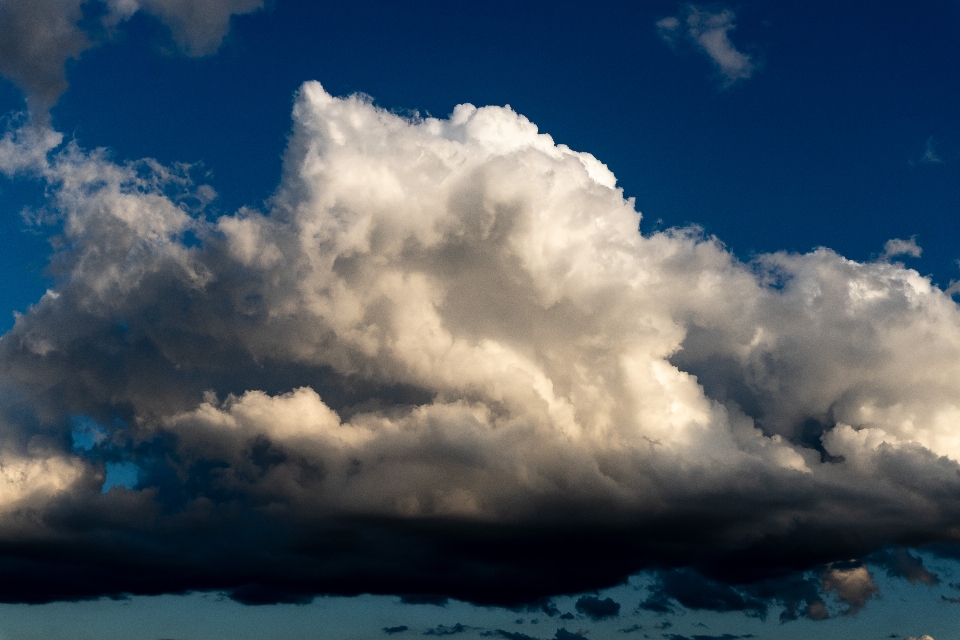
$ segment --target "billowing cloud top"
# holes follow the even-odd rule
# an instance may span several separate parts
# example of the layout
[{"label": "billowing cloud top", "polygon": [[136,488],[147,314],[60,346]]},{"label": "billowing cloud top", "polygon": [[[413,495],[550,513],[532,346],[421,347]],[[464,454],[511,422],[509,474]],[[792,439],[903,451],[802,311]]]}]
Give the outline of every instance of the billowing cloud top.
[{"label": "billowing cloud top", "polygon": [[[60,282],[0,340],[3,436],[0,446],[0,570],[23,579],[0,589],[6,601],[223,588],[245,602],[306,599],[317,593],[401,593],[511,604],[613,584],[646,567],[665,569],[661,596],[683,599],[673,587],[692,568],[715,581],[754,590],[723,601],[746,610],[778,598],[793,614],[824,617],[823,588],[856,609],[876,592],[868,570],[850,561],[892,545],[954,540],[960,520],[960,381],[960,312],[952,299],[915,272],[888,260],[858,264],[823,248],[806,255],[767,254],[746,265],[694,228],[640,235],[638,214],[601,161],[556,143],[510,108],[459,106],[448,119],[404,120],[358,97],[336,98],[309,82],[299,92],[282,182],[267,209],[208,219],[203,212],[212,192],[191,182],[189,167],[110,163],[101,152],[86,153],[50,134],[8,135],[0,147],[4,171],[34,171],[50,184],[50,211],[63,225],[53,266]],[[794,581],[788,595],[770,582],[820,566],[820,586]],[[106,470],[122,467],[138,479],[102,492]],[[888,564],[903,575],[930,575],[907,553]],[[917,248],[902,240],[888,254]]]}]

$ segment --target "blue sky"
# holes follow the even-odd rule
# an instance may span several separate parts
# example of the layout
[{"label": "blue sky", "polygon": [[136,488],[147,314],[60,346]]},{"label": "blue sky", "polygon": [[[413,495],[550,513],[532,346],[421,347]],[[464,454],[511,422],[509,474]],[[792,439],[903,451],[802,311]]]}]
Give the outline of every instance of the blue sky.
[{"label": "blue sky", "polygon": [[11,587],[2,590],[1,638],[413,637],[567,638],[560,629],[594,638],[949,637],[960,586],[956,561],[960,329],[957,207],[960,203],[960,5],[748,1],[736,4],[531,2],[439,3],[115,0],[5,0],[0,9],[0,113],[6,113],[0,176],[0,460],[6,468],[0,553]]}]

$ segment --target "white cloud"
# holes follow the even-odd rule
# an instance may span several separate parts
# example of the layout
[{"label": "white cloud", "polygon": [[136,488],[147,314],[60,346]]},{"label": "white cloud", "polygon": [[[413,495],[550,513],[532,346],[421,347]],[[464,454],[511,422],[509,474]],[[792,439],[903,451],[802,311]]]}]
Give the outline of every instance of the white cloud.
[{"label": "white cloud", "polygon": [[[462,535],[463,521],[527,539],[547,523],[552,533],[572,522],[601,541],[626,527],[638,544],[597,559],[586,544],[561,564],[611,578],[656,560],[673,566],[778,561],[750,550],[780,540],[784,555],[803,556],[805,540],[858,540],[863,555],[891,542],[942,539],[960,523],[960,410],[960,309],[919,273],[887,260],[858,264],[823,248],[809,254],[769,253],[746,265],[694,228],[639,235],[639,214],[598,159],[558,144],[510,108],[459,106],[449,119],[405,120],[358,98],[336,98],[309,82],[297,98],[283,181],[266,212],[247,209],[209,221],[187,203],[210,199],[189,180],[189,167],[166,168],[150,161],[121,166],[70,144],[50,154],[55,135],[11,139],[9,171],[24,167],[46,177],[61,224],[60,282],[0,340],[5,429],[0,451],[14,460],[68,460],[53,511],[126,499],[109,513],[120,545],[174,535],[188,547],[205,545],[244,513],[263,525],[281,522],[307,537],[331,527],[382,527],[350,535],[388,549],[409,544],[410,523],[443,522],[443,538]],[[501,563],[477,550],[465,545],[426,545],[429,557],[451,553],[478,573],[420,575],[405,565],[409,553],[393,554],[357,588],[376,592],[417,578],[416,586],[470,598],[475,581],[529,574],[537,551]],[[353,574],[375,547],[342,556],[318,542],[311,566],[321,591]],[[143,467],[141,490],[101,493],[104,453]],[[836,569],[823,584],[854,609],[871,596],[869,573]],[[106,437],[85,451],[69,450],[70,417],[98,420]],[[303,560],[266,541],[242,551],[297,572]],[[36,518],[36,532],[80,544],[63,518]],[[225,585],[232,565],[212,563],[183,573]],[[542,594],[558,583],[537,564],[541,582],[524,583],[525,594]],[[139,524],[144,512],[167,513],[153,529]],[[902,239],[887,246],[887,257],[917,247]]]},{"label": "white cloud", "polygon": [[891,239],[886,242],[884,246],[884,251],[880,259],[888,260],[893,257],[902,255],[906,255],[911,257],[918,258],[922,255],[922,250],[916,242],[914,237],[908,240],[898,239]]},{"label": "white cloud", "polygon": [[659,33],[664,40],[673,45],[684,39],[691,41],[713,61],[724,78],[725,85],[729,86],[739,80],[749,78],[756,69],[756,65],[749,55],[744,54],[737,50],[729,39],[728,32],[735,28],[735,13],[729,9],[714,12],[689,3],[680,16],[661,19],[656,24]]}]

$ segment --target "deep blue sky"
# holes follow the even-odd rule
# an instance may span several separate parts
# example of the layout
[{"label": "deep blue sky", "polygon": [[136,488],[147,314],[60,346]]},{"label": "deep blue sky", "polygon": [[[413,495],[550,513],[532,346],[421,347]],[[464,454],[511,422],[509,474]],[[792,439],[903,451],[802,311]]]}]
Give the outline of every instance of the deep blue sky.
[{"label": "deep blue sky", "polygon": [[[751,77],[726,87],[708,58],[692,46],[670,47],[658,37],[654,22],[679,11],[676,2],[608,3],[598,7],[581,2],[389,3],[372,2],[316,3],[278,0],[269,11],[234,18],[234,30],[218,55],[197,59],[172,55],[169,37],[155,19],[137,14],[113,42],[83,54],[69,69],[70,88],[53,111],[55,126],[86,147],[108,146],[119,160],[153,157],[163,162],[202,162],[220,196],[218,206],[227,213],[242,205],[257,206],[277,184],[294,91],[305,79],[318,79],[334,96],[364,91],[389,110],[444,116],[458,103],[509,104],[559,141],[605,161],[644,216],[643,229],[697,223],[742,256],[774,250],[806,251],[824,245],[858,261],[877,256],[888,238],[916,236],[925,256],[910,264],[943,286],[959,277],[956,211],[960,198],[960,128],[956,108],[960,94],[960,50],[956,45],[960,3],[943,0],[901,5],[892,3],[748,2],[737,5],[733,44],[760,64]],[[5,184],[4,249],[6,308],[23,310],[36,295],[44,244],[17,232],[21,193]],[[4,112],[22,108],[18,93],[5,83],[0,98]],[[943,163],[919,164],[929,142]]]},{"label": "deep blue sky", "polygon": [[[234,18],[232,32],[217,55],[192,59],[176,54],[165,29],[153,18],[138,14],[111,40],[68,64],[69,88],[52,111],[54,127],[87,149],[106,146],[117,161],[153,157],[164,163],[201,163],[219,197],[213,207],[226,214],[242,206],[261,207],[278,183],[295,90],[305,80],[319,80],[332,95],[366,92],[378,105],[400,113],[445,116],[459,103],[510,105],[559,142],[592,154],[608,165],[644,217],[641,230],[695,224],[724,241],[740,258],[777,250],[804,252],[823,245],[857,261],[876,259],[888,239],[916,237],[924,256],[905,260],[944,288],[960,277],[960,57],[960,2],[944,0],[904,3],[745,0],[729,7],[737,14],[731,42],[758,65],[752,75],[728,86],[708,57],[688,42],[672,48],[657,34],[656,21],[681,12],[678,2],[487,1],[482,3],[275,0],[266,11]],[[0,182],[0,331],[11,328],[15,311],[24,312],[52,281],[43,272],[49,252],[45,229],[27,228],[19,212],[42,203],[43,187],[25,178]],[[24,107],[21,93],[6,81],[0,81],[0,112],[15,120]],[[398,624],[414,619],[421,632],[447,618],[393,604]],[[924,586],[904,597],[922,599],[940,619],[954,611]],[[711,632],[765,633],[730,613],[722,627],[711,617]],[[362,611],[383,605],[353,603],[357,637],[366,637]],[[218,609],[211,603],[192,604],[191,615],[199,619]],[[870,618],[870,637],[879,637],[889,621]],[[933,630],[891,627],[886,633],[919,634]],[[810,633],[811,622],[786,633],[770,622],[777,634]],[[835,637],[859,632],[841,619]],[[692,635],[695,618],[689,616],[676,628]],[[22,608],[9,619],[32,621]]]}]

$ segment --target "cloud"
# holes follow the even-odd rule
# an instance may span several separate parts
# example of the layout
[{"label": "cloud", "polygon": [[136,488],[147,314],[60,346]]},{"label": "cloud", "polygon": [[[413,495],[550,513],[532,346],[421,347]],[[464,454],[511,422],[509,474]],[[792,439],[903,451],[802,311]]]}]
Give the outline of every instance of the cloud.
[{"label": "cloud", "polygon": [[940,581],[937,575],[931,572],[925,567],[922,559],[912,555],[907,549],[900,548],[881,552],[871,557],[870,562],[884,567],[888,575],[892,577],[904,578],[911,584],[921,583],[930,586],[938,585]]},{"label": "cloud", "polygon": [[923,164],[941,164],[944,162],[937,153],[935,147],[934,139],[932,136],[926,141],[925,150],[922,156],[920,157],[919,162]]},{"label": "cloud", "polygon": [[704,578],[696,572],[684,569],[660,573],[651,588],[651,593],[647,600],[640,604],[641,609],[662,613],[672,612],[674,609],[673,600],[688,609],[721,611],[719,612],[740,611],[763,618],[767,611],[767,604],[727,585],[718,584]]},{"label": "cloud", "polygon": [[576,609],[582,613],[595,620],[599,620],[619,615],[621,606],[611,598],[606,598],[602,600],[594,596],[583,596],[575,602]]},{"label": "cloud", "polygon": [[456,625],[450,626],[438,625],[437,627],[427,630],[422,635],[439,636],[456,635],[470,630],[472,628],[459,623],[454,624]]},{"label": "cloud", "polygon": [[689,637],[679,634],[664,634],[664,637],[670,640],[735,640],[743,638],[751,638],[755,637],[753,634],[737,635],[726,633],[721,635],[696,635]]},{"label": "cloud", "polygon": [[385,627],[381,630],[388,635],[392,635],[405,632],[409,629],[406,625],[398,625],[400,626],[389,627]]},{"label": "cloud", "polygon": [[[538,639],[523,633],[517,632],[512,632],[499,629],[489,635],[497,634],[504,638],[508,640],[538,640]],[[487,635],[486,633],[481,635]]]},{"label": "cloud", "polygon": [[[4,170],[45,180],[50,199],[40,219],[56,221],[55,286],[0,339],[0,561],[2,602],[39,602],[115,595],[220,590],[243,603],[306,602],[318,594],[384,593],[440,603],[451,597],[483,604],[540,606],[549,596],[597,590],[647,568],[659,572],[646,608],[686,607],[762,614],[778,603],[785,617],[825,618],[824,589],[855,610],[874,593],[866,568],[831,564],[917,543],[953,545],[960,515],[960,440],[955,431],[960,370],[960,312],[952,300],[918,273],[890,260],[856,263],[824,248],[807,254],[767,253],[746,264],[694,228],[639,234],[639,214],[598,159],[558,144],[510,108],[459,106],[448,119],[405,120],[358,97],[336,98],[308,82],[297,96],[282,182],[266,208],[216,217],[206,208],[214,194],[194,181],[190,166],[112,162],[104,150],[86,151],[50,132],[32,137],[14,130],[0,144]],[[103,493],[108,469],[126,469],[129,479]]]},{"label": "cloud", "polygon": [[838,599],[847,605],[844,615],[854,615],[865,606],[868,600],[877,596],[879,590],[874,582],[870,573],[865,566],[857,566],[849,567],[841,566],[831,566],[824,574],[823,578],[824,590],[835,592]]},{"label": "cloud", "polygon": [[893,257],[904,255],[916,258],[920,257],[922,253],[922,249],[917,244],[914,237],[908,240],[896,239],[891,239],[886,242],[884,246],[884,251],[881,257],[882,260],[888,260]]},{"label": "cloud", "polygon": [[193,56],[207,55],[217,50],[228,31],[231,16],[251,12],[263,6],[263,0],[110,0],[104,1],[70,0],[5,0],[0,5],[0,31],[5,35],[0,41],[0,74],[14,82],[25,94],[31,113],[45,122],[47,111],[67,88],[65,65],[68,60],[77,59],[84,51],[109,38],[113,29],[139,11],[155,16],[171,30],[174,40],[185,54]]},{"label": "cloud", "polygon": [[756,65],[749,55],[743,54],[735,48],[728,36],[728,32],[735,28],[735,13],[729,9],[713,12],[697,5],[687,4],[680,16],[663,18],[656,23],[657,30],[662,39],[672,45],[676,45],[682,41],[690,41],[711,59],[724,78],[724,83],[726,87],[739,80],[749,78],[756,69]]},{"label": "cloud", "polygon": [[252,13],[265,5],[262,0],[109,0],[115,16],[129,17],[139,9],[159,18],[163,24],[169,28],[176,43],[185,54],[191,56],[202,56],[212,54],[218,50],[229,30],[231,16]]}]

